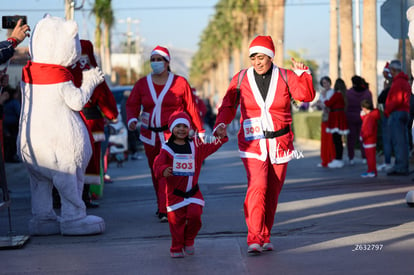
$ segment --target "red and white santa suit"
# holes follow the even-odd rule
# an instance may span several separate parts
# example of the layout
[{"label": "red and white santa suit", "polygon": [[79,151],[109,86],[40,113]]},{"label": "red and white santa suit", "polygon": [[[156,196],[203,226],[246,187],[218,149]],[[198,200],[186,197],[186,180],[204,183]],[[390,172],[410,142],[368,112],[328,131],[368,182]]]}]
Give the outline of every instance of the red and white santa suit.
[{"label": "red and white santa suit", "polygon": [[[154,187],[157,197],[158,208],[160,213],[166,213],[165,198],[165,180],[161,178],[157,180],[152,169],[155,157],[159,154],[161,147],[169,137],[171,133],[168,129],[168,120],[174,111],[185,111],[190,115],[193,128],[200,133],[204,133],[203,124],[200,118],[193,94],[191,88],[186,79],[182,77],[169,72],[168,81],[163,85],[158,85],[153,82],[151,74],[138,80],[134,86],[126,103],[126,110],[128,126],[133,122],[137,122],[139,116],[142,123],[140,130],[140,140],[144,143],[144,147],[151,173]],[[158,46],[152,51],[151,56],[157,54],[162,55],[169,63],[170,57],[168,49]]]},{"label": "red and white santa suit", "polygon": [[373,172],[377,175],[376,160],[376,149],[377,135],[378,121],[381,117],[378,109],[374,109],[367,114],[363,115],[361,114],[362,123],[360,135],[360,139],[364,148],[367,160],[368,169],[367,171],[368,173]]},{"label": "red and white santa suit", "polygon": [[[167,204],[168,218],[172,239],[171,253],[180,252],[186,246],[193,246],[195,238],[201,227],[201,217],[204,200],[198,185],[198,180],[203,161],[210,155],[219,149],[221,145],[228,141],[227,137],[221,139],[217,139],[211,143],[205,143],[196,137],[194,140],[188,140],[187,147],[189,151],[183,152],[178,152],[174,151],[174,141],[169,140],[167,143],[163,144],[160,152],[154,162],[154,172],[157,178],[161,178],[165,169],[172,166],[174,175],[167,178]],[[175,126],[181,123],[190,127],[190,118],[183,112],[177,112],[171,118],[168,125],[171,133]],[[179,148],[185,148],[182,144]]]},{"label": "red and white santa suit", "polygon": [[[105,81],[96,87],[93,94],[81,111],[81,115],[91,133],[93,138],[92,143],[93,153],[86,170],[85,179],[85,184],[101,184],[101,142],[105,140],[104,130],[105,118],[111,121],[116,121],[118,116],[118,111],[115,98]],[[88,40],[80,40],[82,51],[82,55],[79,61],[73,65],[70,69],[74,77],[74,83],[76,87],[80,87],[82,83],[82,72],[89,69],[91,67],[97,67],[97,63],[94,55],[92,43]]]},{"label": "red and white santa suit", "polygon": [[349,129],[347,123],[345,112],[345,101],[343,95],[339,92],[335,92],[329,99],[324,102],[325,106],[329,108],[329,115],[327,125],[326,132],[331,133],[337,133],[341,135],[345,135],[349,133]]},{"label": "red and white santa suit", "polygon": [[[307,102],[311,102],[316,97],[312,82],[312,77],[309,70],[292,71],[282,69],[272,64],[271,78],[265,101],[256,85],[254,67],[248,68],[246,74],[241,83],[240,94],[241,127],[238,136],[239,151],[247,173],[248,186],[244,206],[246,222],[248,227],[247,242],[249,246],[253,244],[262,245],[270,243],[270,236],[279,195],[286,177],[287,162],[294,158],[302,156],[293,147],[293,133],[291,127],[292,120],[291,111],[291,101],[289,92],[294,99]],[[237,93],[236,89],[239,76],[239,72],[233,77],[219,109],[214,131],[224,124],[228,124],[234,119],[237,109],[236,103]],[[258,36],[252,42],[249,49],[250,55],[261,53],[273,58],[274,54],[274,47],[273,42],[269,36]],[[281,75],[287,72],[287,85]]]},{"label": "red and white santa suit", "polygon": [[[325,107],[324,109],[323,107],[323,111],[321,123],[321,127],[320,148],[321,166],[323,167],[327,167],[330,162],[334,159],[335,159],[335,147],[333,141],[332,135],[331,133],[326,131],[328,125],[328,121],[326,119],[326,115],[324,115],[328,112]],[[325,95],[320,94],[319,101],[321,102],[322,106],[326,107],[325,104],[326,101],[329,100],[334,93],[333,89],[329,89],[326,93]]]}]

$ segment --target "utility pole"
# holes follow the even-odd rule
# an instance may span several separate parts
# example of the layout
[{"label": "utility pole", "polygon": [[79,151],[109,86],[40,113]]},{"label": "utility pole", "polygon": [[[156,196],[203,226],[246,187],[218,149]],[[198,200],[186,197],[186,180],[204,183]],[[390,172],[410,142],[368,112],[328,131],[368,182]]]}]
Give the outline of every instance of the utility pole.
[{"label": "utility pole", "polygon": [[78,5],[76,8],[76,0],[65,0],[65,19],[68,20],[73,20],[74,18],[74,10],[77,10],[82,9],[85,1],[86,0],[82,0],[82,2],[79,7]]},{"label": "utility pole", "polygon": [[127,52],[128,56],[127,61],[127,69],[126,73],[128,85],[129,84],[131,83],[131,39],[133,35],[133,34],[131,31],[131,24],[133,23],[137,24],[141,21],[137,20],[139,19],[133,20],[129,17],[125,20],[122,20],[122,19],[117,22],[122,23],[127,23],[127,30],[126,34],[127,38]]}]

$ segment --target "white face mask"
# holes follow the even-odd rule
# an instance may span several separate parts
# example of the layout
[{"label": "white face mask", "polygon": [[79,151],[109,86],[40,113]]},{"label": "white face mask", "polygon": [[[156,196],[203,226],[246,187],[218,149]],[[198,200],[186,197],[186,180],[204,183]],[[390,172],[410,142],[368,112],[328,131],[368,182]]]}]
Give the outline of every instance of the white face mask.
[{"label": "white face mask", "polygon": [[151,67],[154,73],[155,74],[159,74],[163,72],[164,70],[164,62],[162,61],[154,61],[156,62],[151,62]]}]

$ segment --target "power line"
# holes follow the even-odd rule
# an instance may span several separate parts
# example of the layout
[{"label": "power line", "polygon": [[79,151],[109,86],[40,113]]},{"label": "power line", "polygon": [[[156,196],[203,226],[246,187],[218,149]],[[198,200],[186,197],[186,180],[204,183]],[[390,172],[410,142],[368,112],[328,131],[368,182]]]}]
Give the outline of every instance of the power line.
[{"label": "power line", "polygon": [[[132,7],[118,8],[113,8],[113,11],[123,11],[140,10],[144,11],[159,10],[185,10],[208,9],[214,9],[220,5],[215,5],[213,6],[164,6],[160,7],[150,6]],[[327,1],[318,1],[314,2],[306,1],[306,3],[301,2],[299,3],[290,3],[288,2],[284,5],[287,7],[292,6],[329,6],[331,2]],[[45,12],[45,9],[18,9],[18,12]],[[61,12],[63,9],[54,8],[56,9],[47,9],[47,11],[54,12]],[[2,9],[2,12],[16,12],[17,9]],[[92,11],[92,8],[82,8],[83,11]],[[386,1],[384,0],[382,1],[378,1],[377,5]],[[267,5],[267,7],[272,6],[272,7],[275,5]]]}]

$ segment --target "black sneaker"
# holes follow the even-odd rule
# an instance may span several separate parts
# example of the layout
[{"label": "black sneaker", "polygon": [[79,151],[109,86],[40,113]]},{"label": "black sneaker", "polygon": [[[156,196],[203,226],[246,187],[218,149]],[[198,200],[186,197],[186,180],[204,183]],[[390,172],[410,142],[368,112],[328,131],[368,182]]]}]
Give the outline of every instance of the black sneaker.
[{"label": "black sneaker", "polygon": [[84,201],[86,208],[90,209],[93,208],[98,208],[99,206],[99,204],[95,202],[91,201]]},{"label": "black sneaker", "polygon": [[161,223],[169,222],[168,221],[167,214],[165,213],[160,213],[159,212],[158,217]]}]

